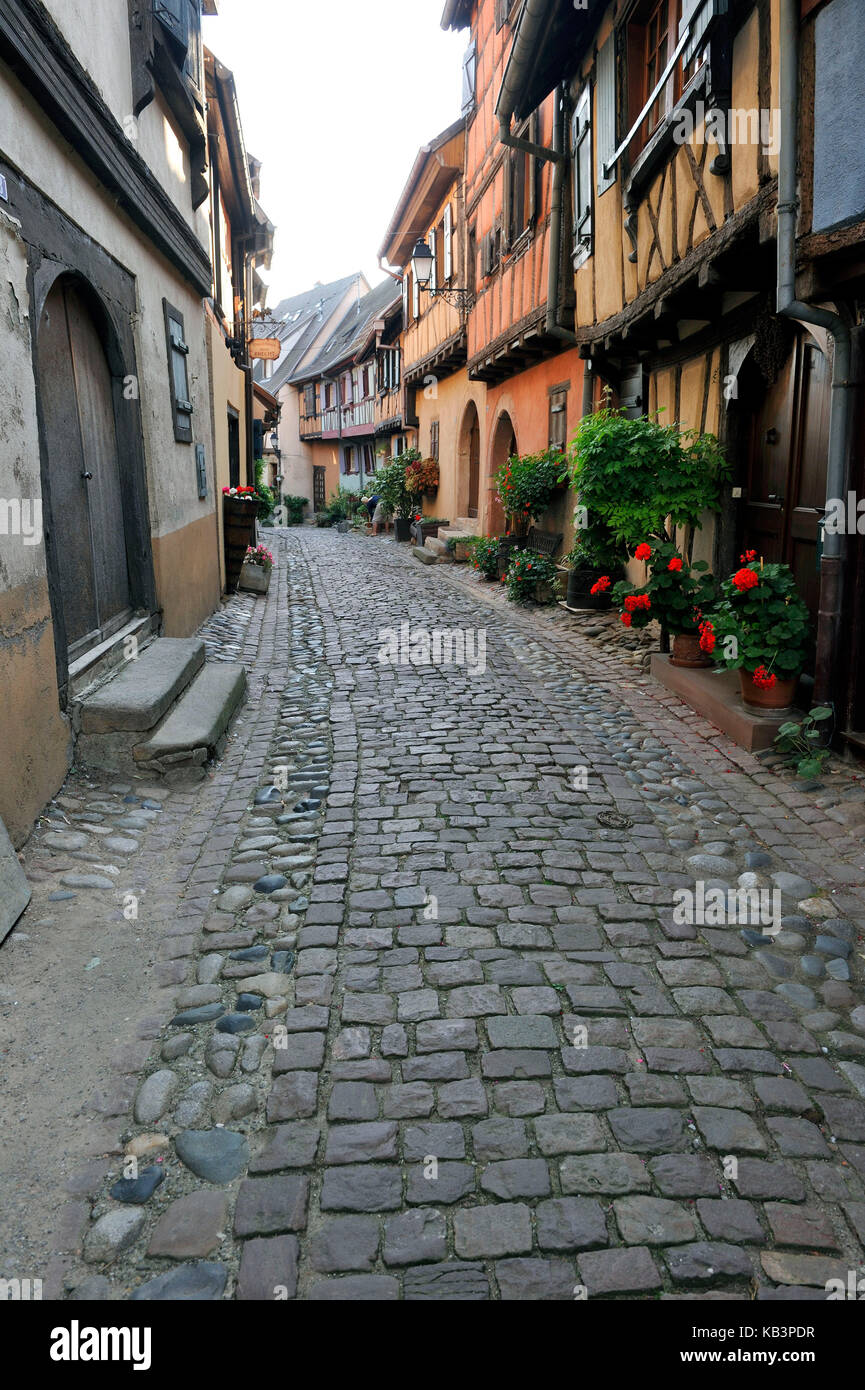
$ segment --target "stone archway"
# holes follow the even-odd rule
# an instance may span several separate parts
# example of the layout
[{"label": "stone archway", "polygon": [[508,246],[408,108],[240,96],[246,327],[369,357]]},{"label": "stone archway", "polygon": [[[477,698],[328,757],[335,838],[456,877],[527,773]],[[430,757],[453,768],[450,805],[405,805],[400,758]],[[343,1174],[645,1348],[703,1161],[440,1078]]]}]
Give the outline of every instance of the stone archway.
[{"label": "stone archway", "polygon": [[477,406],[473,400],[466,406],[459,435],[457,489],[457,512],[459,516],[474,520],[480,516],[480,421]]},{"label": "stone archway", "polygon": [[498,418],[493,432],[489,464],[487,494],[486,521],[486,534],[497,535],[504,533],[505,527],[505,516],[495,490],[494,478],[498,469],[510,457],[518,453],[517,439],[511,418],[507,411],[502,411]]}]

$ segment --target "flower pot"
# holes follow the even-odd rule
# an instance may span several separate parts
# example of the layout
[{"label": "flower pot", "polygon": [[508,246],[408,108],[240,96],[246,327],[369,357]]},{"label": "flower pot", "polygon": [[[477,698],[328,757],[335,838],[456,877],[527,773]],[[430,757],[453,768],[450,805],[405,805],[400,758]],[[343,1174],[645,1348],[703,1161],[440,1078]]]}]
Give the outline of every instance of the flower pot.
[{"label": "flower pot", "polygon": [[410,518],[401,518],[397,517],[394,521],[394,534],[396,542],[407,542],[411,540],[411,531],[412,523]]},{"label": "flower pot", "polygon": [[241,591],[266,594],[269,588],[272,570],[259,565],[245,563],[242,567],[238,586]]},{"label": "flower pot", "polygon": [[798,676],[787,679],[778,679],[775,685],[768,689],[762,688],[754,683],[752,674],[741,668],[739,673],[742,697],[745,704],[755,709],[777,712],[786,710],[792,706],[798,682]]},{"label": "flower pot", "polygon": [[608,610],[611,605],[611,596],[609,591],[596,594],[591,593],[592,588],[605,572],[600,568],[584,566],[571,570],[568,578],[567,595],[566,600],[568,607],[591,610]]},{"label": "flower pot", "polygon": [[679,633],[674,635],[672,655],[670,661],[673,666],[693,669],[710,667],[713,663],[711,657],[700,648],[700,639],[698,634],[690,633]]}]

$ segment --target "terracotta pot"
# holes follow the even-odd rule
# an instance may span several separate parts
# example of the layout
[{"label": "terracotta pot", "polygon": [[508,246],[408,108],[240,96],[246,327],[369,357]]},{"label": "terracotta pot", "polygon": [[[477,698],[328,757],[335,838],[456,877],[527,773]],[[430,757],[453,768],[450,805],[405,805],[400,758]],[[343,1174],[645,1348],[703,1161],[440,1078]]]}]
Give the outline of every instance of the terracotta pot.
[{"label": "terracotta pot", "polygon": [[672,665],[679,667],[696,669],[709,667],[713,664],[711,657],[701,650],[699,635],[691,633],[678,633],[674,637],[672,654],[670,660]]},{"label": "terracotta pot", "polygon": [[739,674],[743,701],[747,705],[754,708],[773,711],[784,711],[792,705],[798,682],[798,676],[785,680],[779,679],[771,689],[766,689],[756,686],[750,673],[741,668]]}]

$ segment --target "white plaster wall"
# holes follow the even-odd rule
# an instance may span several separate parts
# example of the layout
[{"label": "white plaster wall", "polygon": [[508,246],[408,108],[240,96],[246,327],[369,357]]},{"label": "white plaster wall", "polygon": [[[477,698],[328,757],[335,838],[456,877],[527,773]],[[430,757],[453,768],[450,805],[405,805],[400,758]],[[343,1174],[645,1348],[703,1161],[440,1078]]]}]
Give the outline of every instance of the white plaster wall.
[{"label": "white plaster wall", "polygon": [[[204,502],[198,500],[194,448],[174,441],[162,300],[164,296],[185,316],[195,442],[205,443],[211,477],[214,456],[211,424],[203,304],[198,294],[130,221],[18,83],[0,65],[0,107],[8,115],[0,142],[3,155],[25,173],[26,177],[136,278],[138,303],[136,332],[140,402],[144,427],[152,533],[158,537],[202,518],[214,509],[213,491]],[[28,447],[38,455],[35,432]]]}]

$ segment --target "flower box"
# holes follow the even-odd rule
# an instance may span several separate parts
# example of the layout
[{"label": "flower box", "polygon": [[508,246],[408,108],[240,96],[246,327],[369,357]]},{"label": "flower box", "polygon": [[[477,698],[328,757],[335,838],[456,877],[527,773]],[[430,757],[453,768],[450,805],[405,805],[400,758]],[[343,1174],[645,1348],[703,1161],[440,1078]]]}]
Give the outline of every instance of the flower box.
[{"label": "flower box", "polygon": [[238,587],[241,591],[264,594],[268,592],[271,578],[272,570],[260,565],[245,563],[242,568]]}]

